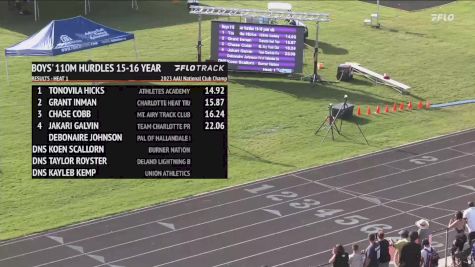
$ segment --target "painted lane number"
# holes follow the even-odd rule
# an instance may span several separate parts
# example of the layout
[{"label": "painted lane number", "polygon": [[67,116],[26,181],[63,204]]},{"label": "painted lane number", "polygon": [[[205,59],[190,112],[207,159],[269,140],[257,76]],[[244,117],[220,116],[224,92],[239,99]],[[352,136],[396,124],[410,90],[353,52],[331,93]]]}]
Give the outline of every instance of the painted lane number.
[{"label": "painted lane number", "polygon": [[419,158],[415,158],[410,160],[410,162],[419,165],[423,165],[429,162],[433,162],[438,161],[438,158],[431,156],[422,156]]},{"label": "painted lane number", "polygon": [[362,220],[368,220],[370,219],[362,216],[356,215],[351,215],[353,216],[347,216],[342,218],[344,219],[339,219],[335,220],[335,223],[342,225],[354,225],[359,223],[361,219]]},{"label": "painted lane number", "polygon": [[360,229],[363,232],[368,234],[372,233],[376,233],[381,230],[388,230],[392,229],[392,226],[385,224],[372,224],[364,226]]},{"label": "painted lane number", "polygon": [[263,184],[260,186],[255,188],[249,189],[245,189],[245,191],[255,194],[256,194],[262,191],[268,190],[272,188],[274,188],[274,186],[272,185],[267,184]]},{"label": "painted lane number", "polygon": [[322,218],[326,217],[331,216],[337,213],[343,212],[345,210],[339,209],[321,209],[316,211],[318,212],[318,213],[314,215],[320,218]]},{"label": "painted lane number", "polygon": [[287,191],[283,191],[279,194],[269,195],[265,197],[274,201],[282,201],[284,197],[285,198],[295,198],[299,195],[298,194],[293,192]]},{"label": "painted lane number", "polygon": [[299,203],[300,202],[293,202],[289,204],[292,207],[298,209],[306,209],[312,206],[316,206],[320,205],[320,202],[312,199],[304,199],[303,201]]}]

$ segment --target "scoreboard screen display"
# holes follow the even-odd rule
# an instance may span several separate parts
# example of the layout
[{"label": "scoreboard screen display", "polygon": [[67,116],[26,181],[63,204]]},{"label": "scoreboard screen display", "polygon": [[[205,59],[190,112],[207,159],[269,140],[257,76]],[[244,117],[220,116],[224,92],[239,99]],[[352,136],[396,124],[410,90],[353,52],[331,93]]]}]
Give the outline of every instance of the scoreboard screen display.
[{"label": "scoreboard screen display", "polygon": [[211,55],[211,61],[224,62],[228,62],[228,69],[232,71],[243,71],[286,74],[297,73],[302,73],[303,63],[303,58],[304,38],[305,28],[301,26],[260,24],[239,23],[219,21],[212,21],[212,28]]}]

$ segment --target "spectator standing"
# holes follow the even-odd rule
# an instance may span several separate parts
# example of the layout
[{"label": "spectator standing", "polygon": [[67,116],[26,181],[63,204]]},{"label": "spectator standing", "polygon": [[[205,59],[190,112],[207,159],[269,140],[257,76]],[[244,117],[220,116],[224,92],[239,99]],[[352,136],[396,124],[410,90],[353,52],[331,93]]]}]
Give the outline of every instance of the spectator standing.
[{"label": "spectator standing", "polygon": [[400,256],[399,261],[399,266],[404,267],[417,267],[421,266],[422,262],[421,257],[421,252],[422,248],[421,245],[417,244],[416,241],[418,240],[419,236],[417,232],[413,231],[409,235],[410,242],[404,246],[402,247]]},{"label": "spectator standing", "polygon": [[408,240],[409,232],[406,230],[401,230],[399,233],[401,239],[394,243],[391,239],[391,242],[395,249],[394,260],[395,263],[398,267],[399,265],[399,260],[402,248],[407,244],[409,243],[409,238]]},{"label": "spectator standing", "polygon": [[384,237],[384,230],[383,232],[382,230],[378,232],[379,256],[379,267],[389,267],[390,258],[389,247],[390,246],[389,241],[387,241]]},{"label": "spectator standing", "polygon": [[458,241],[454,241],[456,249],[453,255],[453,257],[454,267],[469,267],[468,260],[471,250],[467,249],[468,250],[464,250],[463,247],[458,244],[455,243]]},{"label": "spectator standing", "polygon": [[354,243],[352,247],[353,253],[349,255],[349,266],[352,267],[363,267],[363,263],[364,261],[363,256],[360,250],[359,249],[359,245]]},{"label": "spectator standing", "polygon": [[461,266],[462,261],[463,262],[462,258],[464,258],[464,243],[466,242],[461,242],[463,241],[459,239],[455,239],[452,244],[451,253],[453,266]]},{"label": "spectator standing", "polygon": [[419,219],[421,220],[416,221],[415,225],[418,227],[418,231],[417,232],[419,237],[419,241],[418,243],[420,244],[422,240],[427,239],[429,239],[430,232],[429,227],[429,223],[428,221],[424,219]]},{"label": "spectator standing", "polygon": [[472,246],[473,239],[474,241],[475,239],[475,210],[474,203],[475,202],[471,201],[467,203],[469,207],[463,213],[463,217],[466,221],[468,232],[468,237],[469,245]]},{"label": "spectator standing", "polygon": [[376,235],[374,234],[369,234],[368,238],[369,244],[369,245],[366,250],[365,253],[364,267],[379,267],[379,261],[377,255],[377,251],[378,244],[376,241]]},{"label": "spectator standing", "polygon": [[422,246],[421,255],[423,263],[423,267],[434,267],[438,266],[439,255],[437,253],[434,249],[435,248],[431,247],[428,239],[424,239],[422,242]]},{"label": "spectator standing", "polygon": [[329,263],[333,263],[333,267],[349,267],[349,258],[348,253],[346,253],[343,246],[339,244],[338,244],[333,248],[332,253],[333,254],[329,261]]},{"label": "spectator standing", "polygon": [[454,229],[456,233],[455,238],[452,243],[451,251],[452,259],[452,263],[454,267],[456,264],[455,255],[458,251],[462,251],[465,243],[466,243],[467,239],[467,237],[465,233],[466,225],[466,221],[463,217],[463,213],[461,211],[457,211],[457,212],[453,218],[451,218],[447,227],[450,229]]}]

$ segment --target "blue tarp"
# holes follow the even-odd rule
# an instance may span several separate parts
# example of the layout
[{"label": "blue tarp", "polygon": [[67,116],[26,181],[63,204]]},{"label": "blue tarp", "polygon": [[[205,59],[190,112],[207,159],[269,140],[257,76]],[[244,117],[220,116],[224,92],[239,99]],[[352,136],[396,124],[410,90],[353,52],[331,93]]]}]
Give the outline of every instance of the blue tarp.
[{"label": "blue tarp", "polygon": [[103,46],[134,39],[134,34],[120,31],[97,23],[81,16],[72,18],[52,21],[40,31],[29,38],[11,47],[5,49],[5,56],[54,56]]}]

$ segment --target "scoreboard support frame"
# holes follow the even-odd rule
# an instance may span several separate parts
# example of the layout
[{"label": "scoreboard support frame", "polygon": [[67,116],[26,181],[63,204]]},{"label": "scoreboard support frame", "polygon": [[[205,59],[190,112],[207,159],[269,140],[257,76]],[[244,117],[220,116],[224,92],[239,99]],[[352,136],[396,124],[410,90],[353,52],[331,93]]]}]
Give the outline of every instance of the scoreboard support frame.
[{"label": "scoreboard support frame", "polygon": [[315,84],[320,81],[320,78],[318,74],[318,63],[319,45],[319,30],[320,26],[319,22],[316,22],[316,37],[314,47],[314,58],[313,56],[314,62],[312,78],[310,82],[313,84]]},{"label": "scoreboard support frame", "polygon": [[193,5],[194,6],[190,6],[190,14],[194,14],[198,15],[198,30],[197,53],[197,61],[202,63],[202,15],[229,17],[240,17],[238,18],[254,16],[277,20],[289,20],[312,21],[316,22],[316,37],[314,51],[314,68],[310,83],[314,84],[320,80],[318,76],[318,43],[320,22],[330,22],[329,14],[323,13],[294,12],[292,11],[272,11],[248,9],[217,7]]},{"label": "scoreboard support frame", "polygon": [[198,16],[198,39],[196,49],[197,47],[197,62],[202,62],[202,16],[200,13]]}]

